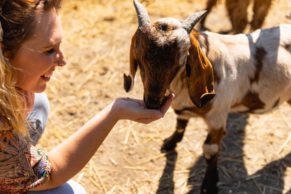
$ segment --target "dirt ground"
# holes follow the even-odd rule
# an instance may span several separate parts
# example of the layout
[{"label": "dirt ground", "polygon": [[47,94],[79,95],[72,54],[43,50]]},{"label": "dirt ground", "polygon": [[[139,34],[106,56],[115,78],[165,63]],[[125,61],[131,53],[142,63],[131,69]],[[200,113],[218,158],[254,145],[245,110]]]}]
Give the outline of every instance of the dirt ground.
[{"label": "dirt ground", "polygon": [[[137,26],[137,21],[132,0],[75,0],[64,2],[61,14],[64,28],[64,38],[62,46],[68,62],[64,68],[58,70],[47,91],[51,104],[51,111],[48,126],[40,146],[48,150],[69,136],[106,105],[116,98],[125,96],[139,98],[143,95],[141,82],[138,78],[133,91],[128,94],[123,90],[123,73],[127,73],[129,68],[129,51],[130,39]],[[205,170],[205,164],[202,158],[202,145],[206,136],[206,126],[201,118],[193,118],[188,125],[183,141],[179,144],[175,152],[164,155],[160,151],[163,140],[174,131],[176,118],[172,108],[163,119],[147,125],[139,124],[127,121],[120,121],[115,127],[89,163],[74,179],[85,185],[88,193],[97,194],[149,194],[153,193],[172,194],[198,193]],[[221,155],[219,159],[220,186],[221,194],[291,194],[291,107],[285,104],[278,109],[270,113],[261,115],[247,115],[231,114],[228,121],[228,133],[223,142]],[[196,11],[204,8],[206,0],[144,0],[143,3],[147,8],[152,19],[171,16],[182,19]],[[269,27],[284,23],[291,24],[291,20],[286,17],[291,11],[291,0],[275,0],[271,10],[265,22],[264,27]],[[206,23],[214,32],[231,28],[224,6],[221,1],[218,6],[213,10]]]}]

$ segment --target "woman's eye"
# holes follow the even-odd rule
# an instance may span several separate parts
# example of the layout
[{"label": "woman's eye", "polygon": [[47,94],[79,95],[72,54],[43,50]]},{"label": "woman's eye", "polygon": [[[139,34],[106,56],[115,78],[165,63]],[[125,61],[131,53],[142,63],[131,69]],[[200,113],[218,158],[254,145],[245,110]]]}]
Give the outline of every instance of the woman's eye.
[{"label": "woman's eye", "polygon": [[56,51],[56,50],[52,48],[53,49],[50,49],[46,51],[45,50],[45,54],[50,55],[55,53]]}]

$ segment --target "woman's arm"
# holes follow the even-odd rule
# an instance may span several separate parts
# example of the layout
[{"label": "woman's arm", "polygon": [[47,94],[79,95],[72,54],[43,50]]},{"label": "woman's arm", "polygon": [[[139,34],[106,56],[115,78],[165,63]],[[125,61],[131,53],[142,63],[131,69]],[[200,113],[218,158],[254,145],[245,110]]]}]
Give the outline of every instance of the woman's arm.
[{"label": "woman's arm", "polygon": [[153,110],[144,108],[144,105],[142,101],[130,99],[118,99],[106,107],[99,113],[96,115],[77,131],[62,143],[53,149],[48,155],[52,165],[52,173],[48,182],[33,189],[34,190],[43,190],[56,187],[66,182],[81,170],[87,163],[94,154],[118,120],[125,119],[131,120],[142,123],[146,123],[146,124],[163,117],[170,105],[174,95],[170,95],[168,99],[161,109],[162,110]]}]

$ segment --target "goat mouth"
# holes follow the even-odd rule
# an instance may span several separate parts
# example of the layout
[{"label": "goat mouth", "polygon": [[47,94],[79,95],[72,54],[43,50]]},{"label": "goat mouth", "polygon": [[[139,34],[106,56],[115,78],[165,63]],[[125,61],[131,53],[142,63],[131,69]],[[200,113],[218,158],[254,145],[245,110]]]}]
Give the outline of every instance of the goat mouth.
[{"label": "goat mouth", "polygon": [[155,109],[159,110],[161,106],[160,105],[158,106],[149,104],[145,106],[149,109]]},{"label": "goat mouth", "polygon": [[151,109],[161,109],[166,102],[167,100],[167,96],[162,97],[161,99],[154,101],[148,100],[148,97],[147,100],[144,100],[146,107],[146,108]]},{"label": "goat mouth", "polygon": [[[169,95],[172,93],[169,89],[167,89],[163,96],[163,97],[144,96],[144,101],[146,108],[151,109],[161,109],[161,107],[163,107],[167,100]],[[163,95],[155,95],[157,96],[161,96]]]}]

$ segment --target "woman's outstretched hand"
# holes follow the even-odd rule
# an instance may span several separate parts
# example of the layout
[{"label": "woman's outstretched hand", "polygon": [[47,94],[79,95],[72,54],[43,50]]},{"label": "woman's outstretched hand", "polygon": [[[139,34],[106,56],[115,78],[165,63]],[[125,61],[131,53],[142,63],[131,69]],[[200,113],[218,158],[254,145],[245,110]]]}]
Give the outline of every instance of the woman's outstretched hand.
[{"label": "woman's outstretched hand", "polygon": [[170,94],[170,95],[166,97],[166,100],[160,110],[152,109],[147,109],[145,106],[144,102],[141,100],[134,99],[128,98],[119,98],[112,103],[111,109],[112,113],[116,118],[117,120],[124,119],[130,120],[142,123],[147,124],[163,117],[169,108],[174,97],[174,94]]}]

